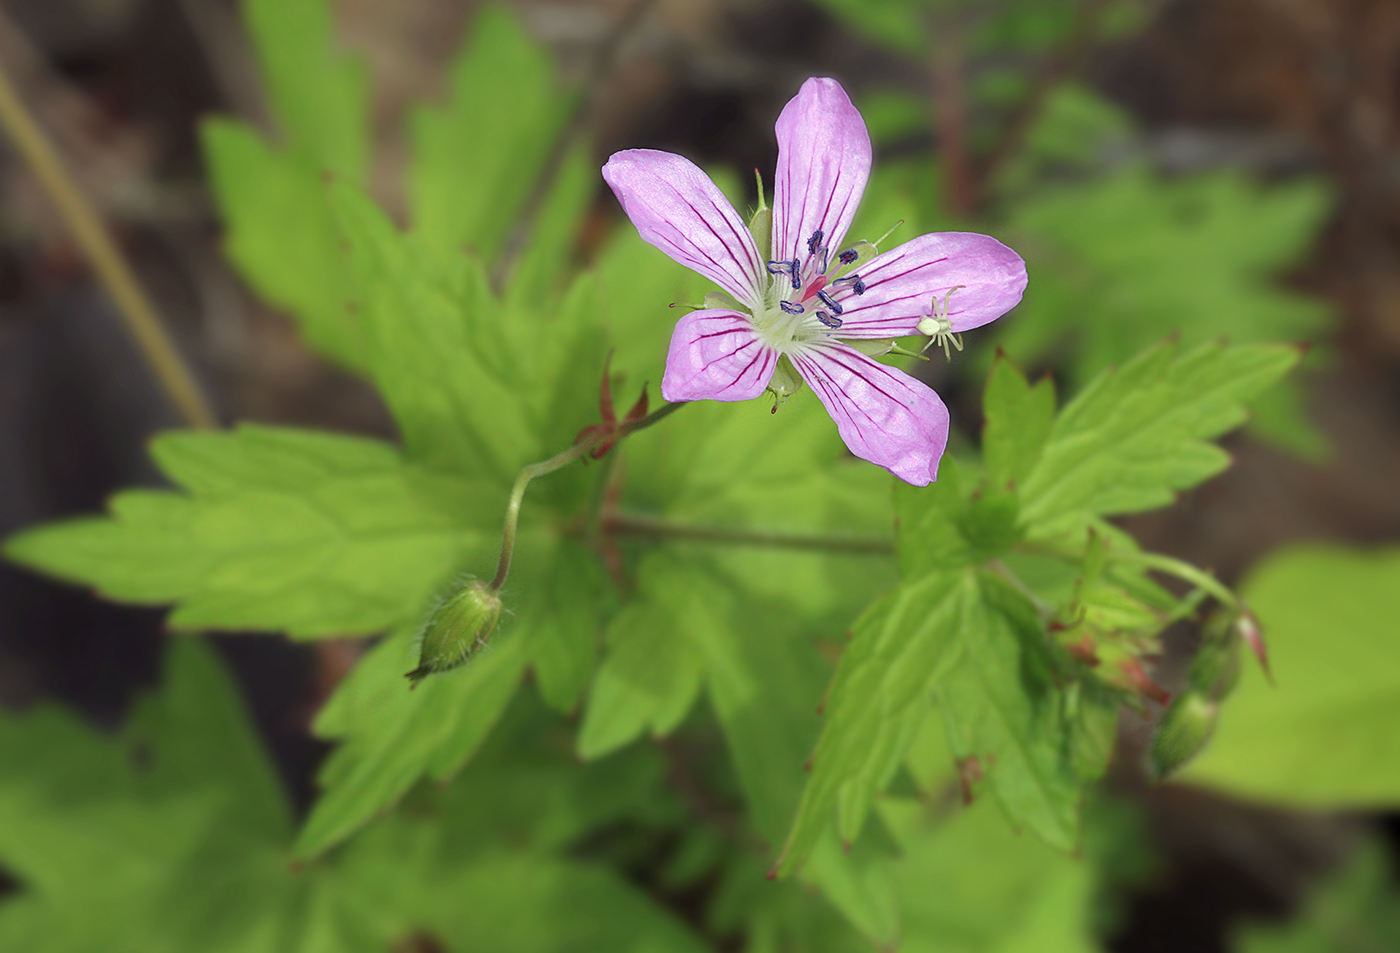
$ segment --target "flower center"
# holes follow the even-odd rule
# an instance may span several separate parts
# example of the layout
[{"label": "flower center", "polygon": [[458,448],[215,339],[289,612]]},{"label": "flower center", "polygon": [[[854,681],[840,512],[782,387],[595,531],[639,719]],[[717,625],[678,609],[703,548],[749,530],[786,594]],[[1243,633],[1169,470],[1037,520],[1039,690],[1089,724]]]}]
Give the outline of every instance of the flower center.
[{"label": "flower center", "polygon": [[843,306],[834,295],[847,290],[862,295],[867,288],[859,275],[852,272],[862,255],[856,248],[848,248],[832,258],[829,248],[823,244],[824,234],[819,228],[806,241],[807,255],[803,258],[769,261],[766,267],[772,278],[766,297],[767,304],[755,317],[755,329],[765,344],[781,353],[787,353],[833,335],[842,325]]}]

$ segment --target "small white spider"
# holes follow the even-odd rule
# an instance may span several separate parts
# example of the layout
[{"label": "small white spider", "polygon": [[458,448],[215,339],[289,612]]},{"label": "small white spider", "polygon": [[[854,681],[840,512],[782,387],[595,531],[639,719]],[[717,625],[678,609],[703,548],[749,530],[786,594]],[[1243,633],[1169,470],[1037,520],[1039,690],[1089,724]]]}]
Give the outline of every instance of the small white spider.
[{"label": "small white spider", "polygon": [[933,297],[930,316],[923,318],[918,324],[916,330],[920,333],[928,336],[929,340],[924,346],[921,353],[936,345],[941,345],[947,360],[951,362],[951,353],[950,346],[961,352],[964,346],[961,334],[952,330],[952,323],[949,317],[949,300],[952,293],[965,287],[960,285],[951,288],[944,294],[940,304],[937,294]]}]

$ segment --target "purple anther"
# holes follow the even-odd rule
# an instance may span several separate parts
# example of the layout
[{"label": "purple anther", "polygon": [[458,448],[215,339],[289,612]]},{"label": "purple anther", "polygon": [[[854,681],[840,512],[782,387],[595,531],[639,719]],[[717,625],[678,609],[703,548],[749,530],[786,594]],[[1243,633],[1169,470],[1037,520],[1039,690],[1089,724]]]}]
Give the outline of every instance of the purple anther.
[{"label": "purple anther", "polygon": [[819,290],[816,294],[819,299],[838,315],[844,312],[844,307],[834,300],[829,293],[823,290]]},{"label": "purple anther", "polygon": [[767,269],[769,273],[775,275],[784,274],[789,276],[794,289],[799,289],[801,285],[800,270],[800,262],[796,259],[791,260],[771,260],[767,262]]},{"label": "purple anther", "polygon": [[833,285],[843,282],[848,282],[856,295],[863,295],[866,290],[866,286],[863,280],[857,275],[850,275],[834,280]]},{"label": "purple anther", "polygon": [[786,300],[781,300],[779,304],[782,310],[789,314],[800,314],[805,313],[805,308],[799,303],[790,302]]},{"label": "purple anther", "polygon": [[857,252],[853,249],[848,249],[839,253],[838,260],[843,265],[848,265],[856,261],[859,256]]},{"label": "purple anther", "polygon": [[824,236],[824,231],[821,229],[817,229],[808,240],[807,245],[810,254],[815,255],[820,245],[821,241]]},{"label": "purple anther", "polygon": [[822,324],[831,329],[837,329],[841,327],[843,322],[840,318],[834,317],[822,310],[816,310],[815,315]]}]

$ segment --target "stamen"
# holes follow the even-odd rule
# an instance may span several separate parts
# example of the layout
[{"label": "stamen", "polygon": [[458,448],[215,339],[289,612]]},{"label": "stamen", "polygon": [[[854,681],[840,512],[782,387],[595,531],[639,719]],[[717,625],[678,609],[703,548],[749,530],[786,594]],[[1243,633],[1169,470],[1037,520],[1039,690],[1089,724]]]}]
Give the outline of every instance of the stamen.
[{"label": "stamen", "polygon": [[816,293],[817,298],[825,304],[838,315],[844,312],[844,307],[834,300],[829,293],[823,290],[818,290]]},{"label": "stamen", "polygon": [[805,309],[801,304],[790,302],[786,300],[779,301],[780,309],[789,314],[800,314],[805,313]]},{"label": "stamen", "polygon": [[844,322],[839,318],[831,316],[827,312],[820,310],[816,310],[815,315],[822,324],[831,329],[837,329],[841,327]]},{"label": "stamen", "polygon": [[801,288],[800,269],[800,262],[796,259],[791,260],[770,260],[767,264],[767,271],[773,275],[784,274],[789,276],[794,289]]},{"label": "stamen", "polygon": [[856,261],[859,256],[857,252],[853,249],[848,249],[838,254],[838,261],[843,265],[848,265]]},{"label": "stamen", "polygon": [[817,229],[808,240],[807,245],[810,254],[815,255],[825,232],[821,229]]}]

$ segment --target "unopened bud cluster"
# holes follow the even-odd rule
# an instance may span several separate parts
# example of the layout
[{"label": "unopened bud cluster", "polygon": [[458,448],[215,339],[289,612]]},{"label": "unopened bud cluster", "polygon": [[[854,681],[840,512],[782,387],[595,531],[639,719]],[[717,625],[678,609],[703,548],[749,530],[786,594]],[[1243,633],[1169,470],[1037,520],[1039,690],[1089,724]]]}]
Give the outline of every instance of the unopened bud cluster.
[{"label": "unopened bud cluster", "polygon": [[1267,661],[1257,619],[1241,605],[1218,611],[1204,626],[1202,642],[1188,672],[1185,688],[1163,715],[1157,727],[1149,754],[1149,768],[1154,778],[1163,778],[1184,764],[1204,749],[1214,732],[1219,716],[1219,703],[1234,690],[1240,676],[1242,647],[1248,647],[1257,657],[1267,673]]}]

